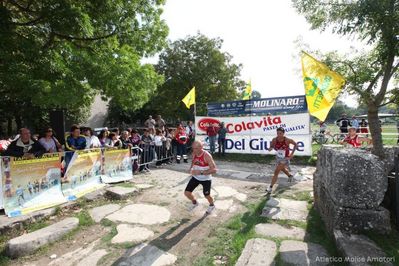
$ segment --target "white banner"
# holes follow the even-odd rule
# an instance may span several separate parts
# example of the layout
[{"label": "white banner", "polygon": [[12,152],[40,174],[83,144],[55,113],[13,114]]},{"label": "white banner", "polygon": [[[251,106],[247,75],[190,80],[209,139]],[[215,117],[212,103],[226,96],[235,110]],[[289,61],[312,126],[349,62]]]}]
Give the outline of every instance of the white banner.
[{"label": "white banner", "polygon": [[220,122],[223,122],[228,132],[227,135],[267,135],[275,136],[277,127],[283,127],[285,130],[287,135],[307,135],[311,133],[309,113],[303,113],[299,114],[270,116],[258,116],[236,117],[208,117],[196,116],[196,124],[197,134],[206,134],[206,130],[209,125],[213,125],[218,127]]},{"label": "white banner", "polygon": [[[273,138],[273,136],[227,136],[226,139],[225,149],[226,153],[232,153],[255,154],[275,154],[275,151],[273,150],[269,153],[268,149]],[[297,144],[297,149],[294,155],[303,156],[312,156],[311,135],[296,135],[291,137]],[[209,150],[210,145],[208,137],[205,135],[197,135],[195,139],[204,143],[204,149]],[[216,140],[215,148],[216,152],[218,151],[218,144]]]},{"label": "white banner", "polygon": [[[271,141],[277,135],[276,130],[279,127],[283,127],[286,131],[285,135],[297,142],[297,149],[294,155],[305,156],[311,156],[312,153],[309,113],[303,113],[299,114],[270,116],[225,117],[196,117],[196,138],[204,143],[204,148],[209,151],[209,140],[206,134],[206,129],[211,125],[218,127],[222,121],[227,129],[225,149],[227,153],[262,154],[275,154],[275,151],[268,152]],[[218,148],[218,143],[216,143],[216,152]]]}]

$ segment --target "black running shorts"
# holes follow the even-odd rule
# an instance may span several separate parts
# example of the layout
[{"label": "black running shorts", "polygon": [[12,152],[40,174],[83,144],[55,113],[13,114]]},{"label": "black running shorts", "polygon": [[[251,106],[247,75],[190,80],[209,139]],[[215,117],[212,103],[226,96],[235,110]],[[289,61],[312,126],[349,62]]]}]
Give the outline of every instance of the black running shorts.
[{"label": "black running shorts", "polygon": [[193,192],[197,186],[201,184],[203,188],[203,192],[204,196],[208,196],[210,195],[211,185],[211,180],[204,181],[200,181],[198,180],[194,177],[192,177],[189,182],[185,190],[186,191]]}]

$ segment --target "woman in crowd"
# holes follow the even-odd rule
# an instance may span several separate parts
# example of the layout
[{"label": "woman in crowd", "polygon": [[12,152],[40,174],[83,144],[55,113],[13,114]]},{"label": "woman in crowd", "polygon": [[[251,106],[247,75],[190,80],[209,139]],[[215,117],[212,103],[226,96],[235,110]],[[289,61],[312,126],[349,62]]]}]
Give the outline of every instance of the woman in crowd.
[{"label": "woman in crowd", "polygon": [[108,138],[108,131],[106,130],[101,130],[101,131],[98,137],[99,141],[100,141],[101,147],[105,147],[105,144]]},{"label": "woman in crowd", "polygon": [[83,135],[85,136],[86,140],[86,149],[97,148],[101,148],[102,146],[102,145],[98,137],[93,134],[93,130],[89,127],[83,129]]},{"label": "woman in crowd", "polygon": [[154,137],[155,151],[157,155],[157,159],[156,166],[160,166],[165,162],[165,158],[166,156],[164,143],[166,140],[166,139],[161,130],[162,129],[157,128],[156,131],[156,136]]},{"label": "woman in crowd", "polygon": [[115,133],[113,132],[111,133],[110,133],[107,140],[106,141],[104,146],[108,148],[122,148],[122,143],[118,137],[119,136]]},{"label": "woman in crowd", "polygon": [[[137,156],[139,155],[138,148],[141,142],[141,137],[136,129],[132,129],[131,131],[131,135],[129,138],[129,140],[133,148],[132,150],[132,154]],[[136,158],[133,163],[133,172],[136,173],[138,172],[138,161]]]},{"label": "woman in crowd", "polygon": [[55,137],[52,128],[46,128],[44,132],[43,131],[43,136],[39,139],[39,143],[46,149],[46,153],[62,152],[62,146],[56,138]]}]

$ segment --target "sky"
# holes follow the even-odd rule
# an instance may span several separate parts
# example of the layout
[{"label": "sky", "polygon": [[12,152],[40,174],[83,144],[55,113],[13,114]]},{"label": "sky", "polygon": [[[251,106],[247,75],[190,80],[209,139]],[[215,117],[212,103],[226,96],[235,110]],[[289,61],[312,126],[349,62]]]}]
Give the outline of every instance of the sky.
[{"label": "sky", "polygon": [[[162,17],[169,27],[169,39],[173,41],[191,35],[196,35],[198,31],[211,38],[219,37],[224,40],[222,50],[233,56],[233,63],[242,64],[241,78],[246,81],[251,80],[252,88],[260,92],[263,98],[279,96],[304,95],[304,90],[301,73],[301,66],[298,47],[295,41],[299,39],[313,49],[325,52],[333,50],[338,50],[344,53],[349,51],[351,47],[359,47],[359,43],[353,41],[328,32],[321,33],[317,30],[312,31],[304,17],[298,14],[292,6],[291,0],[270,1],[265,0],[167,0]],[[347,105],[356,106],[356,99],[345,99]]]}]

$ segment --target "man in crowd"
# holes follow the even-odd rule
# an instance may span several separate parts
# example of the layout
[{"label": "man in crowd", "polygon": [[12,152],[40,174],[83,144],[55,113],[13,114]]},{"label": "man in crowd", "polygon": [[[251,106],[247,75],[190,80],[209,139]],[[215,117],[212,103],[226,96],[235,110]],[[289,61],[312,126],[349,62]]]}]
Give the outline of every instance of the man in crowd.
[{"label": "man in crowd", "polygon": [[213,154],[215,153],[215,147],[216,137],[218,133],[218,127],[216,127],[212,124],[209,124],[209,125],[206,132],[207,134],[210,146],[210,153]]},{"label": "man in crowd", "polygon": [[158,115],[156,121],[155,119],[155,123],[156,127],[162,131],[166,130],[165,129],[166,124],[164,120],[165,119],[162,119],[161,115]]},{"label": "man in crowd", "polygon": [[353,147],[357,148],[361,147],[363,142],[367,142],[368,145],[370,145],[372,140],[366,137],[360,137],[357,133],[357,129],[353,126],[349,128],[349,132],[348,136],[346,136],[344,140],[339,143],[342,144],[346,144]]},{"label": "man in crowd", "polygon": [[220,125],[218,132],[218,151],[219,155],[225,155],[225,149],[226,135],[227,131],[225,127],[224,126],[224,122],[221,122]]},{"label": "man in crowd", "polygon": [[85,137],[80,135],[80,127],[77,125],[72,125],[69,136],[67,136],[66,141],[66,147],[68,151],[83,150],[86,148],[86,139]]},{"label": "man in crowd", "polygon": [[31,158],[42,156],[46,151],[46,149],[37,141],[33,139],[32,140],[31,134],[29,129],[25,128],[21,128],[19,134],[20,132],[20,137],[12,142],[11,143],[7,148],[8,149],[4,152],[4,156]]},{"label": "man in crowd", "polygon": [[190,173],[192,176],[186,188],[184,193],[187,198],[191,200],[192,204],[191,211],[199,205],[192,193],[197,186],[201,184],[203,188],[203,193],[205,197],[209,202],[209,206],[206,212],[209,215],[215,208],[214,201],[210,194],[211,192],[212,174],[216,173],[216,166],[211,154],[203,150],[203,144],[198,141],[194,141],[192,145],[193,155],[192,163],[190,169]]},{"label": "man in crowd", "polygon": [[350,121],[350,125],[355,128],[356,128],[357,132],[359,132],[359,122],[355,116],[352,116],[352,120]]},{"label": "man in crowd", "polygon": [[183,126],[181,125],[179,125],[177,129],[177,131],[175,135],[175,139],[177,144],[177,151],[176,162],[179,163],[180,163],[182,156],[185,163],[188,163],[187,158],[187,147],[188,137]]},{"label": "man in crowd", "polygon": [[[282,170],[288,177],[288,182],[292,182],[293,175],[289,173],[289,169],[290,161],[293,157],[297,147],[297,145],[295,141],[286,137],[285,136],[285,132],[284,128],[280,127],[277,130],[277,137],[273,138],[269,150],[270,152],[273,148],[276,152],[276,167],[272,179],[271,183],[269,187],[266,191],[267,193],[271,193],[273,187],[277,180],[279,174]],[[290,151],[290,145],[294,145],[291,153]]]},{"label": "man in crowd", "polygon": [[145,127],[149,129],[152,129],[150,128],[154,129],[156,124],[155,120],[153,119],[151,115],[150,114],[148,118],[144,123]]},{"label": "man in crowd", "polygon": [[348,127],[350,126],[350,122],[349,119],[348,119],[346,114],[343,114],[340,119],[339,118],[336,122],[336,124],[339,128],[341,133],[344,134],[348,133]]},{"label": "man in crowd", "polygon": [[189,139],[188,144],[186,145],[191,146],[195,138],[195,127],[192,121],[188,121],[188,123],[186,127],[186,133]]}]

